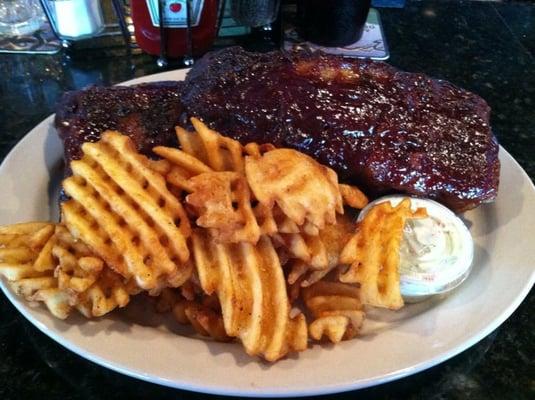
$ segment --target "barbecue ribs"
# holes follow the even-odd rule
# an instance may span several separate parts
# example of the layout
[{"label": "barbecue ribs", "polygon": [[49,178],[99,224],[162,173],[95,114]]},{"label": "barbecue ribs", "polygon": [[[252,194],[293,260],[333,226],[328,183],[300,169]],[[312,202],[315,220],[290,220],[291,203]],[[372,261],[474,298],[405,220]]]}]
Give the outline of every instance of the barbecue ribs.
[{"label": "barbecue ribs", "polygon": [[95,140],[104,128],[115,128],[131,135],[142,151],[149,152],[151,145],[175,141],[171,127],[193,115],[199,117],[215,129],[244,143],[252,141],[299,149],[334,169],[342,180],[359,185],[373,197],[389,193],[401,192],[432,198],[459,212],[493,200],[497,193],[499,174],[498,144],[489,127],[490,108],[480,97],[444,81],[432,79],[422,74],[405,73],[385,63],[345,58],[321,54],[272,52],[264,54],[250,53],[235,47],[207,54],[189,73],[184,84],[147,85],[130,88],[95,88],[67,95],[59,107],[56,122],[59,131],[66,144],[66,159],[77,158],[80,138]]}]

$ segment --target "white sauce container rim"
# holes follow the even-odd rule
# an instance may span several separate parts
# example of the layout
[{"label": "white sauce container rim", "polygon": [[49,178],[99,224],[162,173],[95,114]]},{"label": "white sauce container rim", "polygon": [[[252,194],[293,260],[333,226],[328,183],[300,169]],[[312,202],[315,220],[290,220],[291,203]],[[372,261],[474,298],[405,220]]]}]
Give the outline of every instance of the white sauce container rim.
[{"label": "white sauce container rim", "polygon": [[459,235],[461,243],[461,254],[456,254],[458,257],[456,262],[448,268],[447,273],[439,274],[434,274],[431,278],[428,273],[413,272],[410,274],[400,274],[400,285],[401,293],[405,301],[410,302],[420,301],[430,296],[446,293],[456,288],[467,278],[470,273],[473,261],[474,253],[474,246],[473,239],[467,227],[461,219],[449,209],[443,205],[433,200],[403,195],[392,195],[379,198],[369,203],[366,207],[362,209],[356,221],[360,222],[373,206],[388,201],[394,206],[398,205],[403,199],[410,198],[411,202],[411,208],[414,212],[418,207],[425,207],[429,216],[433,217],[440,221],[448,222],[455,228]]}]

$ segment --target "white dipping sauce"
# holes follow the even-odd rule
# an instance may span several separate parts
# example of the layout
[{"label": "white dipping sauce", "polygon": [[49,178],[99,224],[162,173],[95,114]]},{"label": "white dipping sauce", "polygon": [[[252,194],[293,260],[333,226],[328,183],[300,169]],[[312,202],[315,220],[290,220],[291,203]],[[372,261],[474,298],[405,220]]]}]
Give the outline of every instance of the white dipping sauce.
[{"label": "white dipping sauce", "polygon": [[[421,206],[427,210],[428,217],[420,219],[408,219],[405,225],[403,238],[400,248],[400,263],[399,268],[401,293],[405,301],[410,302],[420,301],[430,296],[447,292],[454,289],[466,279],[470,272],[473,259],[473,241],[468,229],[461,219],[446,207],[432,200],[417,198],[411,198],[411,207],[414,211]],[[375,201],[366,206],[361,212],[358,219],[361,220],[372,206],[389,200],[394,207],[408,196],[386,196]]]}]

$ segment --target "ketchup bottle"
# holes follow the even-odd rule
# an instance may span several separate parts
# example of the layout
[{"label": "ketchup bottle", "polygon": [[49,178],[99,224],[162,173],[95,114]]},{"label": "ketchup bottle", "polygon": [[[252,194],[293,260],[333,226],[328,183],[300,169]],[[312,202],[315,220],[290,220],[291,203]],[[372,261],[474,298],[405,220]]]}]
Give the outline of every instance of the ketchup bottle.
[{"label": "ketchup bottle", "polygon": [[[160,33],[158,7],[158,0],[131,0],[131,13],[134,25],[136,41],[140,48],[149,54],[156,55],[160,54]],[[189,0],[191,5],[190,12],[192,47],[192,55],[201,55],[209,49],[216,37],[218,0]],[[187,0],[163,0],[163,18],[165,30],[167,55],[171,58],[180,58],[188,53],[187,36]]]}]

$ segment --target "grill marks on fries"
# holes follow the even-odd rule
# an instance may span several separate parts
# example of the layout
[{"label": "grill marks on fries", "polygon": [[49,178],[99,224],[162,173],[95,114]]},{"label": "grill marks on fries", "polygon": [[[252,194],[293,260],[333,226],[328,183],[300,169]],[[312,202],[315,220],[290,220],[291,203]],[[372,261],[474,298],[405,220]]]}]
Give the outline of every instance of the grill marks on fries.
[{"label": "grill marks on fries", "polygon": [[214,242],[206,232],[200,230],[195,232],[192,237],[194,259],[202,289],[208,294],[216,293],[220,301],[225,329],[229,336],[238,337],[242,342],[247,353],[251,355],[262,355],[267,361],[274,361],[284,356],[290,351],[299,351],[306,349],[306,340],[304,347],[302,337],[306,335],[306,324],[302,315],[291,319],[289,313],[290,309],[284,277],[278,256],[269,238],[263,235],[256,246],[246,242],[235,244],[226,244]]},{"label": "grill marks on fries", "polygon": [[[63,182],[64,191],[73,198],[62,206],[63,217],[71,232],[85,242],[100,256],[119,273],[126,278],[133,278],[142,289],[156,290],[168,284],[179,285],[188,279],[191,271],[186,264],[190,254],[185,240],[190,232],[189,222],[180,202],[167,188],[164,179],[151,168],[148,159],[136,152],[129,138],[116,132],[105,132],[98,143],[86,143],[82,146],[83,158],[70,164],[74,175]],[[95,237],[95,231],[97,227],[104,236]]]},{"label": "grill marks on fries", "polygon": [[400,309],[404,304],[400,293],[398,268],[399,264],[399,249],[403,234],[403,228],[407,218],[422,218],[427,216],[425,209],[420,208],[414,212],[411,209],[410,199],[406,199],[394,208],[388,201],[379,204],[372,208],[357,227],[357,231],[344,248],[340,256],[340,262],[344,264],[350,264],[349,269],[339,277],[342,282],[353,283],[359,283],[361,288],[361,299],[363,303],[378,307],[383,307],[393,309]]}]

